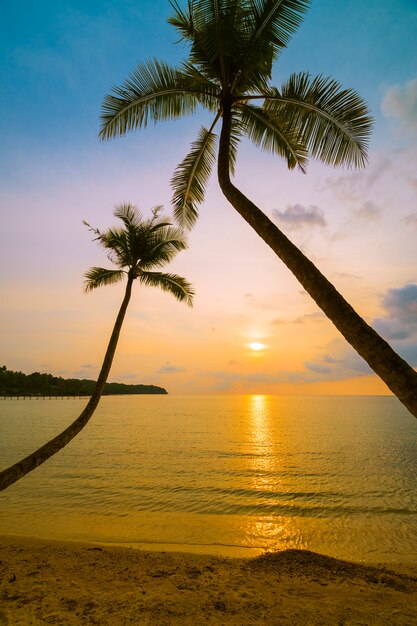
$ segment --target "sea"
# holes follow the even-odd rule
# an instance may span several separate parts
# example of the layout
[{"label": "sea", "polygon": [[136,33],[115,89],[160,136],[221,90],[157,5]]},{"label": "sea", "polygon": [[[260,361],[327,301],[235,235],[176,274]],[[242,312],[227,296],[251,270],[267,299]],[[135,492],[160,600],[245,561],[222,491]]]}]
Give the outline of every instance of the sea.
[{"label": "sea", "polygon": [[[417,562],[417,421],[394,397],[368,396],[285,397],[268,395],[234,395],[180,396],[168,395],[105,396],[87,426],[68,446],[30,474],[0,494],[0,533],[61,540],[94,542],[156,550],[176,550],[240,557],[293,548],[306,549],[340,558],[368,562]],[[78,416],[87,400],[66,398],[0,399],[0,465],[7,468],[54,436]]]}]

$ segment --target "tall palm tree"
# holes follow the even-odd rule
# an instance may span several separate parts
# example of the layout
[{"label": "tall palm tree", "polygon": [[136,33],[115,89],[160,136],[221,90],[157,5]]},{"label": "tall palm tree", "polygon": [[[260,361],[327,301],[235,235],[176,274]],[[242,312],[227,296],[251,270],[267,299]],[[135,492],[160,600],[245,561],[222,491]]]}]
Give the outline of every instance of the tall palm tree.
[{"label": "tall palm tree", "polygon": [[[353,90],[344,88],[334,79],[321,76],[313,78],[307,73],[294,74],[279,88],[270,83],[273,63],[280,55],[301,22],[310,0],[189,0],[183,9],[176,0],[172,0],[173,15],[169,20],[189,47],[189,59],[176,68],[162,61],[153,60],[139,64],[124,83],[104,99],[100,139],[106,140],[146,126],[147,122],[174,119],[185,114],[194,114],[201,105],[213,113],[213,121],[208,128],[202,128],[189,153],[176,170],[172,179],[175,216],[183,226],[192,227],[197,217],[199,204],[203,201],[205,187],[216,158],[219,184],[229,202],[287,266],[335,326],[413,415],[417,416],[417,374],[355,311],[315,266],[258,207],[231,182],[239,140],[246,135],[256,146],[284,158],[289,168],[306,170],[308,156],[332,166],[362,167],[366,164],[368,139],[372,123],[365,103]],[[220,125],[220,140],[213,132]]]},{"label": "tall palm tree", "polygon": [[99,267],[92,267],[85,273],[85,291],[88,292],[99,287],[115,283],[127,278],[124,298],[120,307],[93,393],[85,408],[77,419],[58,435],[25,458],[0,472],[0,490],[5,489],[46,461],[69,443],[84,427],[90,419],[98,405],[110,371],[126,311],[131,297],[132,287],[135,280],[145,285],[158,287],[172,294],[177,300],[185,302],[191,306],[194,293],[191,284],[181,276],[154,270],[161,268],[173,259],[177,253],[187,247],[186,242],[181,230],[173,226],[165,219],[159,216],[160,207],[155,207],[151,219],[143,219],[136,207],[129,204],[118,206],[113,214],[122,220],[123,227],[110,229],[104,232],[92,228],[84,222],[94,233],[99,244],[117,269],[107,269]]}]

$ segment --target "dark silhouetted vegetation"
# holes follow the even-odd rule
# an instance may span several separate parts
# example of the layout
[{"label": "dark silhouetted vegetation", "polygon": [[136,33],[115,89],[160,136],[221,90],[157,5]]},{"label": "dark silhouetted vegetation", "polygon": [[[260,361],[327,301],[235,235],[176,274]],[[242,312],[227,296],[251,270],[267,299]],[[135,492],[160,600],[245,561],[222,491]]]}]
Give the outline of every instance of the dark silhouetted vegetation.
[{"label": "dark silhouetted vegetation", "polygon": [[[50,374],[35,372],[27,375],[19,371],[8,370],[5,366],[0,367],[0,396],[91,396],[94,390],[96,381],[85,379],[65,379],[61,377],[56,377]],[[164,388],[153,385],[135,384],[127,384],[111,382],[104,385],[103,395],[136,394],[168,394]]]}]

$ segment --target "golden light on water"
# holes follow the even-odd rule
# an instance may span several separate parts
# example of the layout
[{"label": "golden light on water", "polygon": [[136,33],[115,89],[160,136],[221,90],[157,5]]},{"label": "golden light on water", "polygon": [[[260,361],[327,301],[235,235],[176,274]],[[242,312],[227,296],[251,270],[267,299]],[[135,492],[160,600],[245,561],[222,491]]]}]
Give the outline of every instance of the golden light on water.
[{"label": "golden light on water", "polygon": [[[275,429],[278,417],[274,413],[272,408],[273,404],[271,396],[262,394],[253,394],[245,397],[246,406],[248,434],[252,440],[251,449],[257,451],[248,463],[252,472],[252,487],[258,494],[258,506],[277,503],[276,491],[285,491],[286,487],[281,477],[286,474],[286,468],[281,464],[286,452],[277,455],[279,438]],[[270,514],[261,514],[248,517],[246,521],[246,531],[248,535],[258,537],[259,545],[268,546],[268,549],[280,550],[290,548],[305,548],[301,534],[294,519],[289,516]],[[286,501],[285,496],[282,496],[282,503]]]},{"label": "golden light on water", "polygon": [[250,349],[254,351],[258,351],[262,350],[266,348],[266,345],[262,343],[258,342],[252,342],[248,344],[247,344]]}]

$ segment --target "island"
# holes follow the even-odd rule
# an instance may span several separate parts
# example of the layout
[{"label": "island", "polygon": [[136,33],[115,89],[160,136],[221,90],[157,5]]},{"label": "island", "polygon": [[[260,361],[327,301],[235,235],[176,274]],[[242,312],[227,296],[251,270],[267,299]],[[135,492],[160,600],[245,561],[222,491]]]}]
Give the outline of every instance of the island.
[{"label": "island", "polygon": [[[95,380],[83,379],[65,379],[61,377],[56,377],[50,374],[36,372],[29,374],[25,374],[19,371],[8,370],[6,366],[0,366],[0,396],[4,397],[19,396],[91,396],[95,385]],[[113,382],[107,382],[102,395],[150,394],[168,394],[164,388],[153,385],[135,384],[128,384]]]}]

